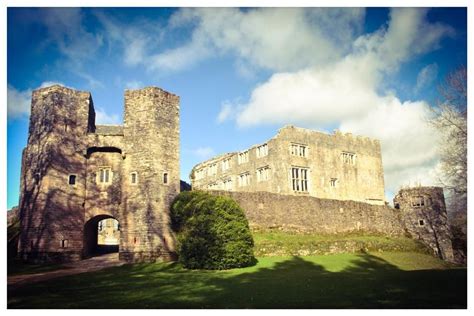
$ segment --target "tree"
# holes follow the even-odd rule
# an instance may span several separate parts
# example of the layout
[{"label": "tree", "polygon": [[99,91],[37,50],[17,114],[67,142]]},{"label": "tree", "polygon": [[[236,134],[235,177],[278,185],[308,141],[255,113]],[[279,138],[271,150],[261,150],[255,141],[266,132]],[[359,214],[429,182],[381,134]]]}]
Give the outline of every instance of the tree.
[{"label": "tree", "polygon": [[439,150],[440,156],[440,166],[439,179],[446,191],[449,214],[453,236],[453,248],[458,249],[462,252],[464,257],[466,253],[467,219],[467,141],[468,134],[467,125],[467,71],[465,67],[460,67],[446,76],[445,80],[439,87],[440,100],[437,109],[435,109],[435,117],[432,122],[441,135]]},{"label": "tree", "polygon": [[435,117],[432,122],[439,132],[441,136],[439,152],[441,165],[439,180],[448,191],[457,196],[466,198],[467,194],[467,89],[467,73],[465,67],[462,67],[449,74],[448,74],[443,84],[439,85],[439,93],[441,97],[438,107],[435,111]]}]

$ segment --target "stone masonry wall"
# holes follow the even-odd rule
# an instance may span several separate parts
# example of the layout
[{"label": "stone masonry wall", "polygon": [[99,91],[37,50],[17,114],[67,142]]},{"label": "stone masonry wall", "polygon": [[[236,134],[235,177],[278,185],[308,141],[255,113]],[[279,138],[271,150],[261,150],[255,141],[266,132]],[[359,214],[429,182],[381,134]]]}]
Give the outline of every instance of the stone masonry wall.
[{"label": "stone masonry wall", "polygon": [[252,229],[280,229],[285,231],[306,232],[314,232],[324,234],[344,233],[357,231],[379,233],[389,235],[405,235],[405,230],[401,221],[399,211],[387,206],[374,205],[361,202],[323,199],[307,196],[296,196],[276,194],[267,192],[243,192],[211,191],[212,194],[228,196],[236,200],[243,209]]},{"label": "stone masonry wall", "polygon": [[394,205],[401,211],[403,223],[409,233],[412,237],[421,241],[427,245],[442,259],[449,261],[453,261],[454,257],[451,238],[451,233],[448,221],[444,196],[443,188],[439,187],[415,187],[413,188],[407,188],[400,190],[394,199]]},{"label": "stone masonry wall", "polygon": [[[86,136],[90,129],[89,115],[93,110],[92,100],[89,93],[74,90],[58,86],[50,87],[33,91],[28,140],[27,146],[23,152],[20,200],[21,235],[19,245],[20,255],[25,259],[39,260],[43,261],[59,257],[74,259],[80,259],[82,251],[85,186],[86,171],[83,150]],[[68,185],[69,175],[76,175],[77,179],[75,186]]]},{"label": "stone masonry wall", "polygon": [[158,88],[151,87],[139,90],[126,90],[125,97],[124,136],[126,160],[123,172],[128,179],[132,172],[136,172],[138,177],[138,184],[132,185],[129,180],[124,182],[123,211],[122,235],[120,257],[127,261],[153,261],[157,258],[172,258],[175,244],[173,235],[169,227],[169,209],[172,201],[179,192],[180,188],[179,150],[179,97]]}]

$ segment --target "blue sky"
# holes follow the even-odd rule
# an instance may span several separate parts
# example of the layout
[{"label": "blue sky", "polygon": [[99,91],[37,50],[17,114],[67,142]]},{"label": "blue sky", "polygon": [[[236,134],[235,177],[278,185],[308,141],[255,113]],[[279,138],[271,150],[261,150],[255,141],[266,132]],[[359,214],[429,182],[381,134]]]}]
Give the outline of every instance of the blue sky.
[{"label": "blue sky", "polygon": [[467,63],[466,8],[404,9],[372,8],[277,9],[273,8],[246,9],[230,8],[213,9],[120,8],[8,8],[7,34],[8,92],[7,154],[8,208],[18,204],[21,151],[26,144],[31,91],[41,86],[57,83],[92,93],[99,124],[122,124],[124,89],[154,85],[181,96],[181,178],[187,182],[190,170],[198,162],[221,153],[240,150],[271,138],[285,123],[330,132],[335,129],[381,139],[385,173],[386,195],[389,200],[400,186],[420,182],[425,185],[436,183],[438,159],[436,133],[425,121],[430,114],[429,107],[436,105],[436,87],[447,73]]}]

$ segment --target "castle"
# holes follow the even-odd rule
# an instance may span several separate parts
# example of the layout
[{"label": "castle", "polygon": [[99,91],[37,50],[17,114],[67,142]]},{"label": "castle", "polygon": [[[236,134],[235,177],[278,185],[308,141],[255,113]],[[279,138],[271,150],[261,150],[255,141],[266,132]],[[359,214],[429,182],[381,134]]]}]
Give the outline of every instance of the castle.
[{"label": "castle", "polygon": [[[26,261],[63,261],[78,260],[93,255],[98,246],[118,237],[119,258],[127,262],[142,262],[175,259],[175,240],[169,224],[169,206],[180,190],[179,168],[179,97],[156,87],[125,91],[124,125],[96,125],[94,108],[91,94],[56,85],[33,91],[28,142],[23,152],[19,208],[21,227],[19,254]],[[394,201],[396,208],[389,207],[385,201],[381,150],[379,141],[338,132],[330,135],[287,125],[267,142],[238,153],[225,154],[199,164],[192,169],[191,176],[193,189],[203,189],[215,194],[231,196],[243,207],[251,227],[335,234],[343,232],[361,231],[382,233],[388,235],[409,235],[424,242],[442,259],[452,260],[452,250],[442,188],[418,188],[401,191]],[[112,235],[101,229],[105,219],[113,220]]]},{"label": "castle", "polygon": [[193,169],[190,176],[193,188],[207,190],[224,190],[242,192],[262,191],[288,195],[305,195],[328,199],[349,200],[365,202],[371,204],[383,205],[385,201],[384,194],[384,180],[380,142],[376,140],[337,132],[332,135],[292,126],[285,126],[279,130],[277,135],[265,143],[253,146],[249,149],[239,152],[228,153],[196,165]]},{"label": "castle", "polygon": [[168,208],[180,189],[179,166],[179,97],[158,88],[151,87],[138,90],[125,90],[124,125],[95,125],[95,112],[91,94],[56,85],[33,91],[28,141],[22,156],[20,202],[21,234],[19,244],[19,254],[24,260],[53,261],[77,260],[92,255],[98,243],[98,222],[111,217],[118,221],[120,230],[119,259],[129,262],[142,261],[153,261],[159,258],[173,258],[175,242],[169,227]]}]

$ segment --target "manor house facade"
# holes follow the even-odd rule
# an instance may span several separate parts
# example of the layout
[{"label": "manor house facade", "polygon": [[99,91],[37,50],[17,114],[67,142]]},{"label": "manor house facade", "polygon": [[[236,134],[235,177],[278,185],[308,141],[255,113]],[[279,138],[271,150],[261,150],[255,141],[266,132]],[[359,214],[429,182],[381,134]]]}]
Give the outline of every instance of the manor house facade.
[{"label": "manor house facade", "polygon": [[380,141],[337,131],[333,134],[327,134],[307,129],[291,126],[282,127],[276,136],[266,142],[240,152],[227,153],[198,164],[192,169],[190,177],[193,189],[233,191],[240,192],[253,192],[262,191],[287,195],[297,195],[310,196],[327,199],[350,200],[379,205],[385,204],[384,191],[384,177],[382,163]]}]

